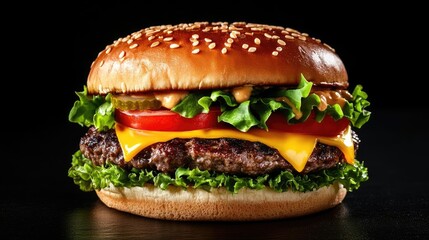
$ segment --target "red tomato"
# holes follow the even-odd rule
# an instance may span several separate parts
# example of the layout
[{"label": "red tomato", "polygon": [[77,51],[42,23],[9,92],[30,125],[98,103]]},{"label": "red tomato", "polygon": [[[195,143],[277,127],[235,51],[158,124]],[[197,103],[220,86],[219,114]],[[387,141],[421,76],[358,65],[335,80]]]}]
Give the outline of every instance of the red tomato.
[{"label": "red tomato", "polygon": [[341,133],[345,128],[349,126],[349,121],[347,118],[343,118],[336,121],[331,116],[327,115],[324,118],[320,123],[315,120],[315,115],[311,113],[306,121],[302,123],[292,124],[288,124],[285,120],[284,116],[277,113],[273,113],[267,121],[267,125],[269,129],[273,129],[278,130],[289,132],[307,134],[311,135],[330,136],[335,136]]},{"label": "red tomato", "polygon": [[184,131],[200,129],[215,128],[220,125],[217,120],[218,115],[220,115],[220,110],[214,109],[209,111],[209,113],[201,113],[192,118],[185,118],[176,113],[169,110],[156,110],[134,111],[129,110],[127,111],[115,110],[115,120],[120,123],[133,128],[139,129],[159,131]]},{"label": "red tomato", "polygon": [[[201,113],[193,118],[185,118],[176,113],[169,110],[163,110],[127,111],[116,110],[115,115],[116,121],[127,126],[138,129],[158,131],[185,131],[201,129],[216,128],[231,128],[231,126],[223,122],[219,123],[217,120],[218,116],[221,114],[220,109],[214,108],[208,113]],[[326,136],[335,136],[342,132],[349,124],[349,120],[345,118],[335,121],[332,117],[327,115],[320,124],[315,119],[313,113],[304,123],[292,124],[288,124],[282,114],[274,112],[267,121],[267,125],[269,129],[296,133]]]}]

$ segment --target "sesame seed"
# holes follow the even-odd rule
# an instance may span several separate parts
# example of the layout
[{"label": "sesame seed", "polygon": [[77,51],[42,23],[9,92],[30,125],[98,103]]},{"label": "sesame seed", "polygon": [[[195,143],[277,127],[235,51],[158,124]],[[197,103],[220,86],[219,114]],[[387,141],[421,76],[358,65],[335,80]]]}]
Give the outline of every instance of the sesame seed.
[{"label": "sesame seed", "polygon": [[209,49],[214,49],[216,45],[216,43],[211,43],[208,45]]},{"label": "sesame seed", "polygon": [[285,46],[286,44],[286,42],[284,40],[278,39],[277,42],[279,45]]},{"label": "sesame seed", "polygon": [[289,32],[293,32],[298,33],[300,32],[296,30],[291,28],[287,27],[285,30]]},{"label": "sesame seed", "polygon": [[229,27],[229,29],[235,31],[233,30],[239,31],[244,29],[241,27],[239,27],[243,25],[246,23],[241,23],[243,24],[239,23],[238,24],[236,23],[232,23],[232,26]]},{"label": "sesame seed", "polygon": [[143,33],[139,32],[133,35],[134,40],[135,39],[137,39],[141,37],[143,35],[141,34]]},{"label": "sesame seed", "polygon": [[197,48],[192,50],[192,54],[196,54],[200,52],[200,49]]},{"label": "sesame seed", "polygon": [[334,52],[335,52],[335,49],[333,48],[329,45],[325,43],[322,44],[327,47]]},{"label": "sesame seed", "polygon": [[146,30],[145,32],[146,36],[150,36],[154,34],[155,33],[157,32],[153,30]]},{"label": "sesame seed", "polygon": [[170,45],[170,48],[175,49],[173,48],[178,48],[181,46],[178,44],[174,43]]},{"label": "sesame seed", "polygon": [[256,47],[250,47],[249,49],[248,47],[248,52],[255,52],[256,51]]},{"label": "sesame seed", "polygon": [[102,67],[104,63],[104,60],[101,61],[99,66]]},{"label": "sesame seed", "polygon": [[154,42],[149,46],[151,47],[155,47],[159,45],[161,43],[158,41]]},{"label": "sesame seed", "polygon": [[[311,37],[311,42],[323,44],[320,40],[309,36],[309,34],[300,32],[295,29],[269,25],[253,23],[239,22],[230,23],[226,22],[195,22],[193,23],[182,23],[175,25],[162,25],[145,28],[118,39],[104,49],[100,54],[108,54],[113,53],[116,58],[119,54],[121,62],[127,60],[132,54],[131,49],[141,48],[142,43],[148,47],[155,47],[166,42],[165,47],[176,48],[184,48],[186,47],[177,40],[178,37],[173,34],[184,35],[180,32],[190,31],[184,39],[188,38],[192,46],[190,50],[194,54],[206,51],[208,50],[201,47],[200,42],[204,41],[208,49],[218,50],[223,54],[230,54],[229,51],[234,48],[233,44],[238,44],[245,50],[249,52],[262,51],[259,46],[266,44],[273,44],[269,51],[272,51],[272,56],[282,56],[282,51],[287,51],[286,47],[294,40],[298,40],[308,41]],[[129,47],[120,47],[120,49],[113,48],[122,44]],[[98,61],[94,64],[105,64],[106,60],[104,62]],[[149,39],[149,44],[137,41],[145,41]],[[205,31],[209,34],[214,34],[205,36]],[[180,36],[181,40],[184,37]],[[272,40],[272,43],[267,42]],[[327,48],[334,50],[327,46]]]}]

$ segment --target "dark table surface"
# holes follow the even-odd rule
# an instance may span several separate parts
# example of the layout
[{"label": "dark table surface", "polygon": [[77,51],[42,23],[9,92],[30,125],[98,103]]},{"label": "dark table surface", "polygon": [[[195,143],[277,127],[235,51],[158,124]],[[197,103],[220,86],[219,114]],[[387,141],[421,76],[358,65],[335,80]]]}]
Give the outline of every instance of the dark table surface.
[{"label": "dark table surface", "polygon": [[300,239],[427,239],[429,235],[429,199],[428,182],[424,153],[427,147],[427,131],[421,127],[425,119],[417,119],[414,124],[407,124],[406,115],[397,115],[395,110],[379,110],[367,125],[358,131],[362,141],[357,158],[364,161],[369,170],[370,179],[356,191],[349,193],[343,203],[332,209],[304,217],[271,221],[245,222],[180,222],[156,220],[136,216],[107,208],[97,198],[94,192],[81,192],[66,175],[72,153],[76,150],[77,140],[82,132],[81,128],[67,125],[61,133],[68,138],[50,140],[57,148],[50,152],[58,157],[44,156],[44,150],[34,149],[46,163],[37,165],[32,169],[18,169],[12,179],[20,179],[10,186],[2,186],[0,239],[34,239],[38,237],[48,237],[66,239],[113,239],[126,238],[161,239],[250,239],[254,238],[269,239],[285,238]]}]

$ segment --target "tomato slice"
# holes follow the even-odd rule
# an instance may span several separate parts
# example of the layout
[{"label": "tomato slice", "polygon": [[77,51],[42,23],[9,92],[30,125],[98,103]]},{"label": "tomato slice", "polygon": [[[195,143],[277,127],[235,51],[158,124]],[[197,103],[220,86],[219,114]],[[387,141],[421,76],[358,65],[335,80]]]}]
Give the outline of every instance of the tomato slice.
[{"label": "tomato slice", "polygon": [[[134,110],[116,110],[115,115],[116,121],[126,126],[138,129],[158,131],[185,131],[201,129],[218,128],[232,128],[229,124],[223,122],[219,123],[217,119],[221,112],[219,108],[213,108],[207,113],[201,113],[192,118],[185,118],[176,113],[169,110],[146,110],[142,111]],[[324,136],[335,136],[341,133],[345,128],[349,126],[349,121],[346,117],[339,120],[335,120],[327,114],[320,123],[315,120],[314,114],[311,114],[307,120],[303,123],[291,124],[287,123],[284,117],[281,113],[273,112],[267,122],[268,129],[296,133]]]},{"label": "tomato slice", "polygon": [[269,129],[278,130],[288,132],[299,133],[304,134],[324,136],[335,136],[339,134],[345,130],[350,124],[349,119],[343,118],[336,120],[327,114],[320,123],[315,120],[315,114],[311,113],[305,122],[301,123],[293,124],[288,124],[285,119],[284,116],[278,113],[273,113],[267,121],[267,125]]},{"label": "tomato slice", "polygon": [[218,123],[217,117],[221,114],[219,109],[212,109],[207,113],[201,113],[192,118],[186,118],[176,113],[169,110],[146,110],[142,111],[134,110],[126,110],[124,111],[116,109],[115,114],[115,120],[120,123],[133,128],[146,130],[161,131],[185,131],[201,129],[214,128],[220,127],[222,124]]}]

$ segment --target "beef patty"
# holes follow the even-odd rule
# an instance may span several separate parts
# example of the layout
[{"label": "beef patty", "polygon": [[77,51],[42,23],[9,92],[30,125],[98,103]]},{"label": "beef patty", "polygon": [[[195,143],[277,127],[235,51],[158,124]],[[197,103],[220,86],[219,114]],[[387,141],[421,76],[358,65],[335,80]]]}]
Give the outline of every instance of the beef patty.
[{"label": "beef patty", "polygon": [[[153,144],[145,148],[130,161],[126,163],[114,129],[103,132],[98,131],[92,126],[85,135],[81,138],[80,145],[80,149],[84,156],[92,161],[96,165],[102,165],[108,162],[115,164],[126,169],[136,168],[143,169],[151,169],[166,173],[174,173],[177,168],[181,167],[198,168],[201,170],[206,170],[239,175],[245,175],[254,176],[273,172],[283,170],[295,171],[291,164],[282,157],[277,150],[269,147],[259,142],[253,142],[230,138],[206,139],[197,138],[183,139],[176,138],[166,142],[161,142]],[[321,143],[317,143],[304,169],[301,173],[304,174],[311,172],[334,167],[337,163],[341,163],[345,161],[344,155],[337,147],[326,145]],[[360,142],[357,135],[353,131],[353,140],[356,151]]]}]

